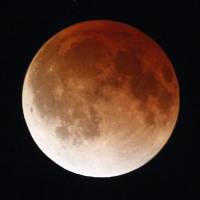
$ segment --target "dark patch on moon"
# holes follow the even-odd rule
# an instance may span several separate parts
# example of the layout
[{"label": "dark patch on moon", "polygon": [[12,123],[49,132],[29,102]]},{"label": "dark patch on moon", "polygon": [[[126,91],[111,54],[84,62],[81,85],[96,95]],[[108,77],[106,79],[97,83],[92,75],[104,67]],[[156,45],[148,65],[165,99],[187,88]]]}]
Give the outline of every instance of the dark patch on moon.
[{"label": "dark patch on moon", "polygon": [[72,144],[75,146],[77,146],[81,144],[81,138],[76,136],[76,138],[75,136],[72,140]]},{"label": "dark patch on moon", "polygon": [[79,123],[77,126],[80,127],[81,131],[82,134],[87,138],[92,138],[96,137],[100,135],[99,126],[99,122],[100,124],[101,119],[98,115],[98,114],[94,109],[92,106],[88,106],[87,109],[89,113],[89,115],[84,112],[81,105],[78,105],[74,112],[73,113],[71,119],[72,117],[72,122],[70,123],[73,123],[73,119],[78,119]]},{"label": "dark patch on moon", "polygon": [[[83,94],[84,97],[87,101],[89,105],[93,105],[94,104],[100,99],[103,101],[105,101],[105,102],[109,100],[109,98],[107,94],[103,93],[102,88],[107,87],[104,85],[103,82],[98,82],[97,80],[97,85],[93,87],[95,88],[86,89],[84,92],[84,96]],[[102,86],[100,87],[96,86],[99,85],[99,83],[100,85]],[[100,83],[102,83],[102,84],[100,84]]]},{"label": "dark patch on moon", "polygon": [[128,75],[132,78],[131,79],[130,85],[133,96],[141,101],[141,102],[146,104],[147,101],[150,95],[152,96],[156,96],[160,91],[160,83],[154,76],[153,72],[150,71],[145,73],[143,71],[143,65],[142,67],[140,60],[133,54],[135,53],[130,50],[126,52],[121,51],[117,53],[116,62],[116,68],[118,72],[123,74]]},{"label": "dark patch on moon", "polygon": [[125,80],[125,76],[119,74],[115,72],[113,72],[113,73],[109,78],[107,81],[107,84],[111,85],[114,89],[118,89],[122,88],[122,86]]},{"label": "dark patch on moon", "polygon": [[161,88],[160,85],[159,81],[157,81],[152,73],[151,72],[148,74],[139,73],[132,79],[131,84],[131,88],[133,93],[135,97],[139,99],[141,102],[146,104],[149,97],[152,96],[157,96],[157,95],[160,91]]},{"label": "dark patch on moon", "polygon": [[174,100],[175,102],[174,95],[174,94],[169,92],[165,90],[162,90],[160,94],[159,95],[158,100],[159,98],[159,107],[161,111],[161,112],[166,114],[169,113],[169,112],[171,108],[173,104],[174,106]]},{"label": "dark patch on moon", "polygon": [[164,78],[167,82],[171,82],[173,79],[173,73],[171,68],[172,67],[168,65],[164,65],[162,68]]},{"label": "dark patch on moon", "polygon": [[99,63],[104,63],[106,58],[106,57],[110,56],[107,49],[103,43],[93,38],[89,38],[82,41],[74,42],[64,56],[66,61],[70,67],[70,68],[74,70],[71,72],[77,76],[75,77],[81,77],[79,78],[85,77],[89,77],[89,78],[97,76],[101,71],[100,69],[96,68],[96,64]]},{"label": "dark patch on moon", "polygon": [[70,135],[70,134],[65,126],[60,126],[55,128],[55,132],[58,138],[63,139],[61,140],[67,139]]},{"label": "dark patch on moon", "polygon": [[134,76],[141,72],[141,65],[139,60],[134,54],[130,48],[129,50],[125,51],[118,51],[116,56],[115,61],[116,70],[121,74],[129,76]]},{"label": "dark patch on moon", "polygon": [[145,119],[148,125],[154,125],[155,123],[155,119],[156,117],[154,113],[150,111],[146,111],[148,112],[145,112]]},{"label": "dark patch on moon", "polygon": [[[123,51],[119,51],[116,56],[115,63],[116,69],[118,73],[124,77],[125,74],[131,78],[130,85],[130,87],[132,92],[133,98],[137,98],[141,103],[141,107],[140,105],[141,110],[145,113],[146,121],[149,125],[155,124],[155,119],[157,116],[152,112],[148,111],[147,107],[147,103],[148,99],[152,96],[158,99],[159,105],[159,109],[161,113],[168,113],[170,109],[174,102],[173,101],[173,94],[172,94],[165,89],[161,84],[160,80],[158,80],[154,77],[156,76],[153,71],[149,70],[148,72],[143,72],[143,67],[139,59],[136,55],[136,53],[134,56],[134,51],[130,49],[127,52]],[[169,70],[165,70],[163,73],[165,74],[165,79],[170,82],[173,77],[173,73],[172,75],[170,68]],[[167,69],[170,66],[166,66]]]}]

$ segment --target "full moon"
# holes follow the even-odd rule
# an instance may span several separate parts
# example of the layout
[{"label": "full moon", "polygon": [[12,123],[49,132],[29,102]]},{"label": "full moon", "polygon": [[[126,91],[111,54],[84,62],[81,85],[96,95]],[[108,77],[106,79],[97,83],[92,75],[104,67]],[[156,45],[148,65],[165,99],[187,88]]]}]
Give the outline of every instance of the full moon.
[{"label": "full moon", "polygon": [[34,141],[46,156],[65,169],[78,174],[94,177],[109,177],[121,175],[132,171],[142,166],[153,158],[161,150],[168,140],[176,124],[179,108],[179,87],[175,72],[170,61],[162,49],[148,36],[134,27],[123,23],[106,20],[92,20],[73,25],[56,34],[47,41],[36,54],[29,67],[25,77],[22,95],[22,104],[25,120]]}]

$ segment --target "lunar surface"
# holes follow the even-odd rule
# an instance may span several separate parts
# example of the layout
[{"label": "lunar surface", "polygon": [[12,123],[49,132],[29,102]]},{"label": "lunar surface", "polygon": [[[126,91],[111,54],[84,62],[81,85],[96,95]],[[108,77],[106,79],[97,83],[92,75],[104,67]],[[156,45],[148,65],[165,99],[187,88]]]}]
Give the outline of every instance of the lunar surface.
[{"label": "lunar surface", "polygon": [[43,45],[32,61],[25,76],[22,98],[24,116],[32,137],[40,149],[53,161],[65,169],[78,174],[95,177],[110,177],[124,174],[139,168],[153,158],[164,146],[172,133],[176,122],[179,109],[179,87],[173,67],[163,50],[148,36],[135,28],[126,24],[107,20],[93,20],[73,25],[56,34]]}]

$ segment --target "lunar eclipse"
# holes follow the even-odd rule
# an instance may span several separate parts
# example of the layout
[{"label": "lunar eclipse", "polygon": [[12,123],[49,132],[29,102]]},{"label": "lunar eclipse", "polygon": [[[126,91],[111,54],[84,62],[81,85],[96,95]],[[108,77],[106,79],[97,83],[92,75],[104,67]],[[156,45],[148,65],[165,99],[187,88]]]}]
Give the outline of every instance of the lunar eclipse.
[{"label": "lunar eclipse", "polygon": [[153,158],[164,146],[172,133],[176,123],[179,109],[179,87],[175,72],[169,59],[163,50],[148,36],[134,27],[123,23],[106,20],[92,20],[73,25],[56,34],[47,41],[36,54],[29,67],[24,80],[22,99],[23,112],[27,125],[34,140],[40,149],[53,161],[65,169],[78,174],[95,177],[109,177],[121,175],[132,171],[142,166]]}]

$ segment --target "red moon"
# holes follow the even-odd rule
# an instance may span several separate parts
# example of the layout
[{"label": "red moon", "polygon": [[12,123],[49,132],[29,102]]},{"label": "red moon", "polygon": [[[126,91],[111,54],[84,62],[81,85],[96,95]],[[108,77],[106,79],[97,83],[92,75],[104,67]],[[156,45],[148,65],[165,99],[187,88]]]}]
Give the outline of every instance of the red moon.
[{"label": "red moon", "polygon": [[49,39],[40,49],[32,61],[26,74],[23,87],[22,102],[25,119],[31,134],[38,147],[52,160],[65,169],[78,174],[95,177],[110,177],[124,174],[139,168],[153,158],[164,146],[172,133],[177,119],[179,108],[179,88],[177,80],[172,64],[162,49],[147,35],[133,27],[123,23],[106,20],[93,20],[76,24],[66,28]]}]

